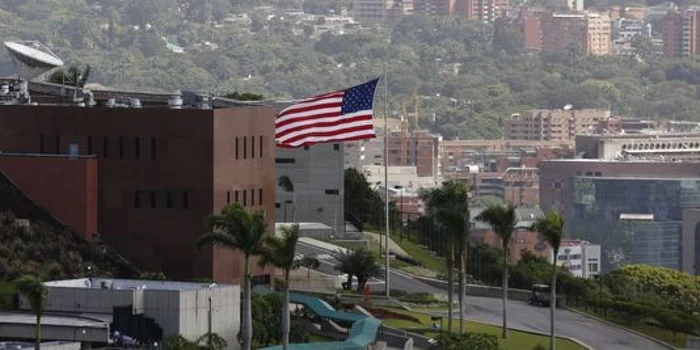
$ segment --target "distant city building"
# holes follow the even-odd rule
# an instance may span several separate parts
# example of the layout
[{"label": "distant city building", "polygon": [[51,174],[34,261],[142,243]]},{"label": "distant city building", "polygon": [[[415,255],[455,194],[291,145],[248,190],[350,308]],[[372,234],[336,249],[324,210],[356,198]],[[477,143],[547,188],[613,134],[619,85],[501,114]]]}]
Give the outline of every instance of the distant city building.
[{"label": "distant city building", "polygon": [[700,134],[682,134],[659,133],[655,134],[605,135],[577,135],[575,139],[576,154],[581,158],[614,160],[631,159],[664,160],[700,160]]},{"label": "distant city building", "polygon": [[[433,188],[439,186],[441,183],[441,178],[438,178],[430,176],[419,176],[415,166],[389,166],[388,169],[389,188],[401,187],[413,190],[417,190],[421,188]],[[366,165],[361,168],[362,173],[366,176],[368,182],[372,185],[383,186],[385,169],[383,165]]]},{"label": "distant city building", "polygon": [[700,162],[643,159],[622,161],[599,159],[569,159],[540,162],[540,204],[543,210],[559,210],[566,219],[565,231],[568,238],[581,239],[600,245],[602,250],[601,263],[602,273],[626,263],[662,266],[680,270],[683,262],[682,253],[694,257],[695,251],[686,253],[686,249],[693,249],[694,245],[682,247],[681,240],[685,211],[696,208],[700,202],[700,182],[697,177],[700,172]]},{"label": "distant city building", "polygon": [[583,12],[584,10],[584,0],[567,0],[567,6],[571,11],[578,12]]},{"label": "distant city building", "polygon": [[353,0],[353,16],[355,20],[370,24],[387,24],[398,21],[404,17],[413,14],[414,9],[413,4],[413,0]]},{"label": "distant city building", "polygon": [[[600,274],[601,249],[600,245],[594,244],[581,240],[562,240],[556,261],[557,265],[563,267],[575,277],[586,278],[591,278]],[[550,255],[550,259],[556,258]]]},{"label": "distant city building", "polygon": [[413,0],[414,12],[424,14],[435,16],[446,16],[455,15],[468,17],[468,18],[485,22],[492,22],[497,18],[506,17],[509,9],[509,0]]},{"label": "distant city building", "polygon": [[608,15],[596,13],[528,13],[521,13],[522,28],[526,47],[530,50],[554,51],[565,49],[573,45],[577,45],[590,55],[610,55],[612,50],[611,37],[611,20]]},{"label": "distant city building", "polygon": [[680,12],[671,12],[663,18],[662,27],[662,33],[664,44],[664,55],[671,57],[686,57],[700,55],[700,8],[693,7]]},{"label": "distant city building", "polygon": [[562,141],[566,141],[573,140],[574,136],[578,134],[593,132],[600,121],[604,121],[610,118],[610,111],[590,109],[576,110],[533,110],[527,111],[522,114],[514,114],[504,121],[504,137],[509,140],[551,141],[555,140]]},{"label": "distant city building", "polygon": [[447,16],[452,15],[455,9],[456,0],[413,0],[414,6],[414,12],[417,14],[425,14],[435,16]]},{"label": "distant city building", "polygon": [[632,43],[634,37],[645,37],[651,40],[652,34],[652,23],[646,23],[642,20],[637,20],[625,18],[618,18],[611,23],[613,23],[612,30],[612,42],[614,53],[618,55],[635,55],[636,53]]}]

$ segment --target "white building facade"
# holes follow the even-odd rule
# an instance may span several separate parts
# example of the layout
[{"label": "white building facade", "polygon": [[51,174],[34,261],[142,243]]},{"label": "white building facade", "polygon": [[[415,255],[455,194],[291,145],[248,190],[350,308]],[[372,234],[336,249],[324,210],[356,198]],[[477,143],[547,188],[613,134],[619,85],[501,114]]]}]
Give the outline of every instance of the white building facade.
[{"label": "white building facade", "polygon": [[574,277],[589,278],[600,274],[600,266],[601,252],[600,245],[590,243],[586,241],[578,240],[563,240],[560,247],[557,258],[557,265],[566,268]]}]

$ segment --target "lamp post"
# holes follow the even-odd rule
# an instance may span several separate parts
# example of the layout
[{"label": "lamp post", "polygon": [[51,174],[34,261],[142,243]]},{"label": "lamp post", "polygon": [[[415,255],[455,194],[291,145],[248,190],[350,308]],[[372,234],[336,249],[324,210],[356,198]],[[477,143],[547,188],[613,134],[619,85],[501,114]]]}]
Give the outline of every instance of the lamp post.
[{"label": "lamp post", "polygon": [[404,220],[403,193],[404,189],[402,185],[397,185],[393,187],[401,192],[400,193],[399,199],[400,197],[400,208],[399,206],[401,222],[400,225],[400,239],[403,240],[404,232],[404,226],[403,224]]}]

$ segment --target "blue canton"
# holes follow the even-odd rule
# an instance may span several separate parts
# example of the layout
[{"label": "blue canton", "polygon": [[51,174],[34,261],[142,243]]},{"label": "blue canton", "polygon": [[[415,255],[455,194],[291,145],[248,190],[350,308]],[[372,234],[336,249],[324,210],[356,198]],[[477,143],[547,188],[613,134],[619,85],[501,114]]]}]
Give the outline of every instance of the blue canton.
[{"label": "blue canton", "polygon": [[373,100],[376,87],[379,79],[376,79],[371,81],[345,90],[341,112],[342,115],[353,113],[360,111],[369,110],[373,110]]}]

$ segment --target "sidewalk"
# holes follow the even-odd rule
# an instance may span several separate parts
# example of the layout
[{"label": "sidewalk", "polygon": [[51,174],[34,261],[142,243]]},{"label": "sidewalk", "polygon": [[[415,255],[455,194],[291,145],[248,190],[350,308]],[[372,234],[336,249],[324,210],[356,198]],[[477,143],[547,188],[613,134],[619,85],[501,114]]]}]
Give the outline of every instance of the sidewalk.
[{"label": "sidewalk", "polygon": [[[389,246],[390,252],[395,254],[396,255],[400,255],[408,257],[409,255],[397,244],[390,238],[389,241]],[[366,236],[365,237],[373,241],[374,244],[379,244],[379,242],[380,236],[384,240],[384,236],[376,233],[365,231],[362,233]]]}]

